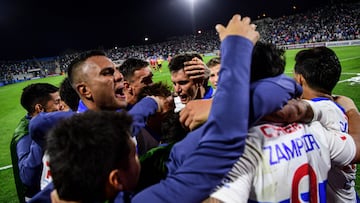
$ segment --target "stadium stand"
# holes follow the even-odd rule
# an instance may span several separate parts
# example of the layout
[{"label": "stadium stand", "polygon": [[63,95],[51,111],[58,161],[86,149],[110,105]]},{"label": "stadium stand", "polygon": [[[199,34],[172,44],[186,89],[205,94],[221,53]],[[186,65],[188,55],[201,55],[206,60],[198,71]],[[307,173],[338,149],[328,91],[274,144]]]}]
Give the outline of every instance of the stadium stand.
[{"label": "stadium stand", "polygon": [[[320,8],[315,8],[306,12],[288,16],[283,16],[275,19],[269,18],[259,19],[254,22],[257,26],[262,37],[261,41],[269,42],[281,46],[287,45],[350,40],[360,39],[360,29],[359,25],[360,19],[360,2],[350,3],[341,2]],[[111,59],[115,61],[122,61],[127,58],[134,57],[150,60],[150,58],[161,58],[165,60],[179,53],[190,52],[196,52],[205,54],[214,54],[218,53],[219,47],[219,41],[216,32],[212,30],[190,35],[178,36],[172,37],[163,42],[151,44],[125,47],[116,47],[105,50]],[[0,86],[30,79],[36,77],[46,77],[47,75],[62,74],[66,72],[67,64],[79,53],[74,52],[50,58],[40,59],[30,59],[22,61],[0,61]],[[42,69],[36,73],[29,71],[38,68]]]}]

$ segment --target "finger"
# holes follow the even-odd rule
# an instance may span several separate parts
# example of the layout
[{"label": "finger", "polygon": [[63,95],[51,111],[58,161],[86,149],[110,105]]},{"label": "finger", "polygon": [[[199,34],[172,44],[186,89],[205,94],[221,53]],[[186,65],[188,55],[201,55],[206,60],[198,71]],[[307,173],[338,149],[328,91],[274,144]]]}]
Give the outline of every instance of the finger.
[{"label": "finger", "polygon": [[201,61],[199,58],[195,57],[191,60],[196,61]]},{"label": "finger", "polygon": [[192,122],[192,118],[190,117],[185,121],[184,125],[189,128],[190,128],[190,126]]},{"label": "finger", "polygon": [[251,20],[249,17],[244,17],[242,20],[242,22],[247,23],[245,24],[250,24]]},{"label": "finger", "polygon": [[188,114],[187,115],[183,109],[181,112],[180,110],[179,117],[179,121],[180,123],[184,123],[187,118]]},{"label": "finger", "polygon": [[218,23],[215,27],[216,30],[219,34],[224,32],[225,28],[223,25],[219,24]]},{"label": "finger", "polygon": [[203,62],[199,60],[200,61],[190,61],[184,62],[184,65],[188,66],[195,65],[199,66],[203,66],[205,64]]},{"label": "finger", "polygon": [[185,74],[189,76],[198,75],[205,75],[205,70],[203,68],[193,67],[195,68],[187,69],[185,70],[184,68],[184,70]]},{"label": "finger", "polygon": [[256,29],[257,25],[253,24],[250,24],[251,28],[255,30]]},{"label": "finger", "polygon": [[192,123],[189,127],[190,131],[193,131],[196,126],[197,128],[197,125],[193,123],[193,125]]},{"label": "finger", "polygon": [[239,21],[241,20],[241,15],[237,14],[235,14],[232,18],[229,23],[232,22],[236,21],[234,22]]},{"label": "finger", "polygon": [[202,74],[204,73],[204,69],[200,67],[194,67],[186,69],[184,68],[185,73],[188,74],[192,74],[190,75],[195,74]]}]

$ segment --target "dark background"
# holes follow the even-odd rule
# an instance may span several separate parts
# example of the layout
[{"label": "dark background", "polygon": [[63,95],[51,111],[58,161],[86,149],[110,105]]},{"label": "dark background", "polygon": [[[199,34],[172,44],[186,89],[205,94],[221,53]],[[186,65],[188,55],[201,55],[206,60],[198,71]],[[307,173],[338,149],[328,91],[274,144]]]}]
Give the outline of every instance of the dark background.
[{"label": "dark background", "polygon": [[[75,0],[50,1],[38,0],[0,0],[0,61],[9,60],[19,60],[35,58],[51,57],[70,52],[99,48],[107,49],[115,46],[122,47],[147,43],[154,43],[163,41],[172,36],[188,35],[200,30],[212,30],[217,23],[226,24],[233,14],[238,13],[244,16],[249,16],[253,19],[257,19],[264,14],[269,17],[277,17],[305,11],[311,8],[335,2],[328,0],[196,0],[192,8],[189,0],[158,0],[126,1],[120,0],[116,1],[104,0],[91,1]],[[149,41],[145,42],[144,37],[149,37]]]}]

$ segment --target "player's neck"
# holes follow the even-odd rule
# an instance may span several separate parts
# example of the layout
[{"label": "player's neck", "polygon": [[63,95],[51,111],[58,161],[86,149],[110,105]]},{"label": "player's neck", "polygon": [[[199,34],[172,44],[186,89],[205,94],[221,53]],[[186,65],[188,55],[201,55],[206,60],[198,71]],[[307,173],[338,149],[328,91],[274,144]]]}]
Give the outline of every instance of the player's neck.
[{"label": "player's neck", "polygon": [[303,93],[302,98],[307,99],[312,99],[321,97],[323,98],[327,98],[331,100],[333,100],[332,96],[328,94],[318,91],[311,89],[307,88],[309,89],[304,89]]}]

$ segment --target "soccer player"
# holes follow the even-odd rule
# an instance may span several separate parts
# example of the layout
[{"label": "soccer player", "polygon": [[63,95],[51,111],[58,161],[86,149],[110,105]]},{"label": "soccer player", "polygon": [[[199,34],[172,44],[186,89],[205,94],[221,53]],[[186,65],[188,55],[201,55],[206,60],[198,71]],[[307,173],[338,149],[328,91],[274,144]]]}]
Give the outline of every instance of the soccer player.
[{"label": "soccer player", "polygon": [[[247,139],[244,153],[223,181],[221,186],[210,196],[222,202],[246,202],[250,201],[261,202],[300,202],[304,201],[311,202],[326,202],[326,187],[328,175],[329,167],[340,166],[345,166],[350,163],[359,162],[359,136],[360,131],[359,127],[360,115],[353,102],[350,108],[346,109],[351,124],[353,138],[347,134],[336,130],[326,129],[319,121],[314,121],[308,124],[298,123],[285,124],[265,122],[251,128]],[[322,116],[327,113],[315,110],[315,115],[320,116],[316,119],[323,120]]]},{"label": "soccer player", "polygon": [[147,61],[141,59],[135,58],[128,58],[118,67],[119,71],[123,74],[124,78],[124,95],[125,93],[127,103],[131,106],[138,102],[137,97],[137,96],[142,88],[146,86],[151,85],[153,82],[152,78],[153,74],[151,70]]},{"label": "soccer player", "polygon": [[[223,58],[222,65],[224,80],[220,81],[219,86],[219,92],[215,96],[211,113],[209,119],[202,130],[199,127],[199,132],[203,135],[201,140],[195,144],[199,147],[190,153],[190,156],[179,166],[177,170],[169,172],[168,176],[163,181],[144,190],[133,197],[132,202],[199,202],[206,198],[212,189],[221,179],[236,161],[241,154],[248,128],[249,98],[249,87],[251,52],[254,44],[259,38],[259,34],[255,29],[255,25],[250,25],[250,19],[246,17],[241,19],[240,15],[235,15],[230,21],[226,28],[221,25],[217,25],[217,29],[222,43]],[[243,93],[234,95],[230,90],[234,87]],[[239,116],[235,119],[230,116],[231,114]],[[244,107],[245,108],[238,108],[238,104]],[[123,190],[119,186],[117,190]],[[185,139],[192,136],[190,134]]]},{"label": "soccer player", "polygon": [[206,65],[210,70],[210,75],[209,80],[213,88],[216,89],[217,87],[218,80],[219,76],[220,66],[220,61],[221,61],[220,57],[214,57],[209,60]]},{"label": "soccer player", "polygon": [[[289,124],[283,123],[271,123],[263,121],[250,129],[244,154],[225,179],[220,187],[211,196],[221,201],[230,202],[246,202],[250,201],[265,202],[278,202],[287,201],[294,202],[305,201],[315,202],[330,201],[341,202],[345,200],[329,199],[326,195],[326,189],[330,167],[342,167],[351,162],[359,162],[356,149],[358,139],[349,137],[344,129],[347,123],[341,110],[332,102],[324,102],[325,96],[332,91],[340,74],[339,62],[333,52],[322,48],[314,53],[305,50],[297,59],[296,69],[300,71],[295,74],[302,73],[313,80],[318,80],[311,90],[305,86],[303,94],[312,99],[315,95],[324,97],[314,99],[314,101],[322,100],[322,102],[308,102],[314,107],[314,122],[307,124],[293,123]],[[352,104],[348,113],[352,122],[359,121],[359,113],[351,100]],[[325,76],[319,75],[332,73],[332,82],[327,82],[330,86],[319,85],[323,79],[330,80]],[[303,76],[295,75],[302,84],[306,83]],[[318,73],[319,69],[327,67],[328,72]],[[357,137],[359,132],[355,128],[351,133]],[[354,198],[351,202],[356,201]],[[324,67],[316,67],[320,65]]]},{"label": "soccer player", "polygon": [[[290,99],[301,96],[302,88],[291,78],[284,74],[285,62],[284,50],[276,48],[276,46],[268,43],[257,42],[254,47],[252,54],[251,69],[251,76],[250,81],[251,83],[250,108],[249,126],[255,123],[264,116],[276,110],[280,110]],[[191,129],[195,129],[206,121],[211,107],[211,100],[193,100],[187,104],[187,105],[180,113],[180,119],[183,124]],[[276,99],[268,99],[270,98],[278,98]]]},{"label": "soccer player", "polygon": [[[138,96],[141,90],[145,87],[153,84],[153,79],[152,81],[153,74],[150,67],[148,62],[144,60],[136,58],[128,58],[118,67],[119,71],[123,74],[124,78],[124,93],[126,100],[128,104],[127,109],[129,110],[139,101]],[[150,149],[158,146],[159,142],[160,135],[156,134],[155,132],[148,129],[145,126],[136,137],[137,143],[137,151],[139,156],[145,153]]]},{"label": "soccer player", "polygon": [[[340,62],[334,51],[326,47],[317,47],[309,49],[303,50],[297,53],[295,57],[294,77],[298,83],[302,86],[303,90],[302,98],[314,101],[313,105],[317,108],[322,108],[326,111],[324,123],[327,128],[331,128],[343,132],[348,132],[348,121],[343,108],[335,102],[332,96],[332,92],[340,77],[341,73],[341,67]],[[327,198],[328,202],[356,202],[355,180],[356,176],[356,165],[348,165],[346,166],[338,166],[332,167],[329,173],[327,188]]]},{"label": "soccer player", "polygon": [[73,88],[70,82],[68,77],[65,77],[61,83],[59,89],[59,93],[62,100],[70,109],[69,110],[76,112],[78,107],[79,101],[80,100],[79,96]]},{"label": "soccer player", "polygon": [[[255,30],[255,26],[250,24],[250,19],[246,17],[241,19],[239,15],[235,15],[229,22],[226,28],[217,24],[217,30],[222,41],[221,48],[223,53],[221,62],[222,66],[223,80],[219,81],[219,86],[218,91],[214,98],[213,104],[208,121],[201,127],[190,133],[181,141],[176,144],[171,150],[171,154],[177,154],[181,150],[188,151],[189,154],[184,161],[179,157],[175,156],[171,156],[168,166],[169,171],[167,177],[159,183],[149,187],[134,196],[131,202],[198,202],[202,201],[236,160],[242,152],[245,137],[243,135],[247,134],[249,107],[249,86],[251,54],[253,45],[259,38],[259,34]],[[193,148],[176,148],[181,142],[183,146],[192,145],[196,146]],[[201,134],[201,139],[197,140],[191,138],[196,134]],[[233,94],[232,89],[235,88],[243,94]],[[229,115],[237,115],[236,119]],[[189,139],[194,142],[186,141]],[[239,105],[244,108],[238,108]]]},{"label": "soccer player", "polygon": [[[171,80],[173,84],[176,96],[174,99],[176,107],[175,111],[177,112],[181,110],[189,101],[197,99],[208,99],[212,97],[213,93],[213,88],[210,86],[208,86],[208,76],[204,77],[196,77],[203,74],[205,75],[205,70],[208,69],[203,67],[206,66],[202,60],[202,58],[199,54],[195,53],[185,53],[176,55],[172,58],[169,64],[169,68],[171,76]],[[187,69],[193,69],[190,71],[186,71],[185,67],[188,66]]]},{"label": "soccer player", "polygon": [[140,167],[134,143],[131,139],[131,127],[132,121],[131,116],[124,112],[104,111],[88,111],[81,114],[77,114],[70,118],[59,123],[48,135],[46,149],[50,157],[50,167],[53,178],[54,185],[59,195],[62,199],[82,202],[103,202],[106,200],[113,199],[117,195],[119,191],[132,191],[135,187],[139,177]]},{"label": "soccer player", "polygon": [[[127,105],[123,91],[123,78],[121,73],[116,68],[114,63],[101,51],[90,51],[81,55],[77,58],[73,60],[69,67],[68,76],[73,87],[79,95],[80,99],[77,113],[82,113],[88,110],[98,111],[109,110],[116,111],[124,109]],[[128,113],[133,116],[132,135],[138,134],[145,124],[147,117],[157,112],[162,112],[165,98],[155,97],[147,97],[138,102]],[[62,120],[71,116],[73,112],[66,113],[62,112],[60,113],[54,113],[40,114],[30,122],[29,130],[34,141],[44,150],[45,137],[46,133],[57,123]],[[49,197],[46,190],[31,201],[39,201],[39,198]],[[44,171],[43,175],[48,178],[42,180],[46,183],[51,182],[51,176],[48,177],[49,171]],[[51,188],[53,184],[49,184],[49,188]],[[42,153],[41,158],[43,154],[43,150]]]},{"label": "soccer player", "polygon": [[16,128],[12,139],[10,145],[11,156],[16,187],[20,203],[21,202],[25,202],[25,196],[27,200],[37,193],[40,189],[39,185],[41,169],[41,156],[40,158],[40,162],[34,158],[39,150],[39,148],[30,137],[28,128],[30,119],[35,117],[41,112],[50,112],[62,110],[63,107],[60,100],[59,90],[56,86],[46,83],[36,83],[28,85],[24,88],[21,97],[21,105],[27,112],[24,118],[22,118]]}]

